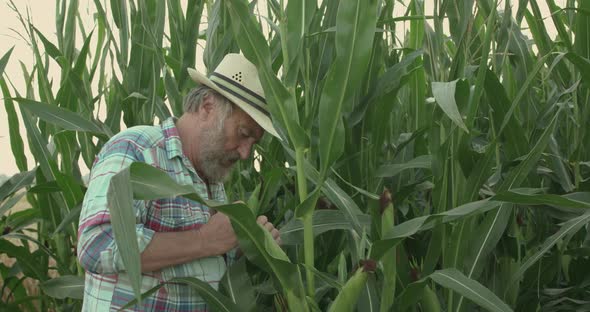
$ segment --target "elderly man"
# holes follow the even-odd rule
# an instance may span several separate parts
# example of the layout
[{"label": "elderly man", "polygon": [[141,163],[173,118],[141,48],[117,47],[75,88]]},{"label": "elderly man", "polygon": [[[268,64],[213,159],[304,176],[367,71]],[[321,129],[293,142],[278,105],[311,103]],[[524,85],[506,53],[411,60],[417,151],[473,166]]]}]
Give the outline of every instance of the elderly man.
[{"label": "elderly man", "polygon": [[[270,120],[256,68],[240,54],[228,54],[209,78],[190,68],[190,76],[202,86],[191,91],[185,98],[183,115],[179,119],[169,118],[159,126],[138,126],[122,131],[105,144],[94,163],[80,218],[78,250],[78,259],[86,271],[83,311],[106,311],[117,310],[135,298],[117,246],[114,240],[106,197],[109,183],[112,176],[133,162],[145,162],[164,171],[178,183],[192,185],[202,198],[227,202],[223,181],[236,161],[250,157],[252,146],[262,137],[264,130],[277,136]],[[216,288],[226,269],[226,258],[230,260],[237,245],[237,240],[228,217],[196,202],[180,197],[147,201],[134,201],[133,208],[137,219],[136,232],[141,254],[142,292],[175,277],[196,277]],[[207,311],[207,306],[194,290],[185,285],[169,283],[134,307],[136,311]],[[265,217],[261,216],[256,220],[279,240],[279,233]]]}]

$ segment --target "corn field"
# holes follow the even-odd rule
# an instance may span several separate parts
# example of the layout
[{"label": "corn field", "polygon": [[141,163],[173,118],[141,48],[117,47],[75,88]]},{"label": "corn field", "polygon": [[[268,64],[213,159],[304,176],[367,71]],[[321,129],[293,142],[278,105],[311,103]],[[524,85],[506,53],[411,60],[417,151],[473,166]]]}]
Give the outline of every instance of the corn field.
[{"label": "corn field", "polygon": [[[9,2],[22,23],[20,31],[34,53],[34,59],[23,63],[21,77],[3,74],[6,64],[17,61],[10,51],[0,51],[0,86],[10,129],[11,153],[4,151],[2,161],[15,161],[20,171],[0,186],[0,252],[16,260],[12,267],[1,263],[2,291],[1,311],[80,311],[85,275],[76,258],[78,220],[85,191],[84,178],[101,146],[124,127],[156,124],[168,117],[182,115],[182,98],[194,85],[185,69],[194,66],[200,49],[205,66],[211,72],[227,53],[241,52],[257,67],[274,123],[284,140],[266,136],[255,148],[255,158],[239,162],[225,186],[232,204],[203,201],[190,186],[174,184],[166,173],[137,162],[111,180],[109,199],[113,231],[138,299],[156,289],[141,289],[140,255],[133,229],[136,222],[131,201],[181,196],[204,203],[229,216],[245,256],[229,268],[217,290],[191,276],[170,281],[189,284],[217,311],[590,311],[590,0],[519,0],[266,0],[263,5],[255,0],[133,0],[88,1],[96,8],[94,27],[86,30],[79,21],[79,0],[56,0],[55,29],[39,29]],[[282,246],[277,245],[254,220],[264,214],[281,230]],[[37,282],[40,290],[33,294],[24,287],[25,279]],[[28,209],[13,213],[10,208],[25,198]],[[49,69],[58,68],[59,77],[49,78]],[[14,88],[15,80],[24,80],[26,88]],[[550,14],[541,14],[540,4],[549,8]],[[556,35],[549,35],[548,27],[556,29]]]}]

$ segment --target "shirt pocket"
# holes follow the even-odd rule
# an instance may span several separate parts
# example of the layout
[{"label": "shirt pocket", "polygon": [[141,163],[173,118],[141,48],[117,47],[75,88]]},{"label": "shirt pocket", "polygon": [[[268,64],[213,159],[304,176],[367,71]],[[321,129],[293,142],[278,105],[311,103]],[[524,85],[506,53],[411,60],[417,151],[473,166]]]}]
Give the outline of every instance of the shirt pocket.
[{"label": "shirt pocket", "polygon": [[173,199],[161,199],[150,202],[148,206],[148,220],[147,224],[149,228],[157,232],[171,232],[184,231],[193,229],[197,229],[208,221],[210,215],[208,207],[202,205],[194,201],[181,197],[177,197]]}]

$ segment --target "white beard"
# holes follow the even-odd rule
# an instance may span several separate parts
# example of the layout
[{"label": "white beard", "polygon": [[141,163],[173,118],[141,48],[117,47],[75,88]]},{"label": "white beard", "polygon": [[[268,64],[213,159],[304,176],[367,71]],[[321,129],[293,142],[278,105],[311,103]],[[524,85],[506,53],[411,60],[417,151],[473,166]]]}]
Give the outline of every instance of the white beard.
[{"label": "white beard", "polygon": [[211,127],[213,128],[206,129],[199,138],[201,147],[198,152],[199,156],[201,170],[208,182],[213,183],[224,182],[227,178],[234,164],[240,157],[237,151],[228,152],[224,150],[224,144],[225,140],[223,134],[223,127]]}]

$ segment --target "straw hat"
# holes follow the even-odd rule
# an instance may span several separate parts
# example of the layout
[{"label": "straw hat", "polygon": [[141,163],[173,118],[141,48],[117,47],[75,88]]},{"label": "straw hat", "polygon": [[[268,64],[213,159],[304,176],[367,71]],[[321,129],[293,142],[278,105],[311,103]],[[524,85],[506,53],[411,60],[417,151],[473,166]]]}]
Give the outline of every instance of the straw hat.
[{"label": "straw hat", "polygon": [[188,73],[195,82],[209,87],[221,94],[239,107],[251,117],[264,129],[272,135],[280,139],[278,134],[271,121],[263,89],[261,85],[256,67],[241,54],[227,54],[214,71],[207,77],[196,70],[192,68],[188,68]]}]

